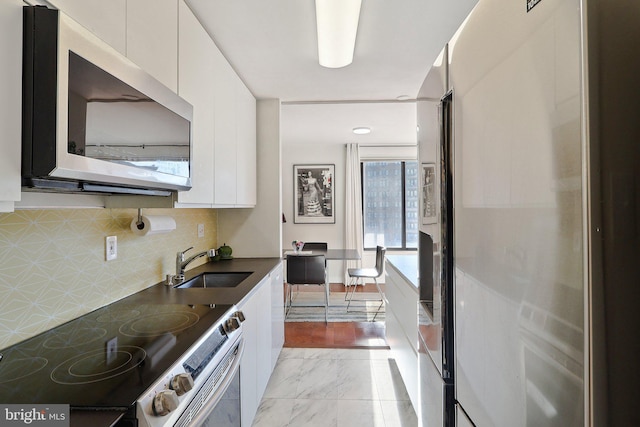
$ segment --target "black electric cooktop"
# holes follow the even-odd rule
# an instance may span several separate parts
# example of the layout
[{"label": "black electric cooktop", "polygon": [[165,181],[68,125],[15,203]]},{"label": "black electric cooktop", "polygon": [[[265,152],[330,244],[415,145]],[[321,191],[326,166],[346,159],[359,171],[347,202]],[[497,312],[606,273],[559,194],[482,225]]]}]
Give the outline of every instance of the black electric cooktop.
[{"label": "black electric cooktop", "polygon": [[142,393],[157,379],[210,328],[231,309],[232,305],[221,305],[151,304],[123,300],[92,312],[32,338],[0,351],[0,403],[11,403],[70,404],[72,408],[93,408],[121,410],[131,407]]}]

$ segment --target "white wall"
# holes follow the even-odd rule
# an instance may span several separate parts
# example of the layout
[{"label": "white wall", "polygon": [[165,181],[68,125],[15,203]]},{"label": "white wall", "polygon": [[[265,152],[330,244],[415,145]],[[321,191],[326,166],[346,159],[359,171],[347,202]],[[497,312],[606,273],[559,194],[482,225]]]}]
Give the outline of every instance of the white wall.
[{"label": "white wall", "polygon": [[[284,249],[289,249],[292,240],[327,242],[330,248],[344,248],[344,220],[345,206],[344,202],[345,192],[344,182],[345,178],[345,165],[346,149],[343,144],[334,144],[312,145],[283,141],[282,160],[282,211],[286,217],[287,222],[283,224],[282,240]],[[335,224],[294,224],[294,184],[293,165],[307,164],[335,164],[334,191],[334,208]],[[343,282],[342,274],[344,267],[344,263],[332,260],[329,264],[329,277],[331,282]]]},{"label": "white wall", "polygon": [[[283,249],[289,249],[292,240],[327,242],[330,248],[343,248],[345,239],[345,184],[346,148],[345,144],[330,143],[312,145],[282,140],[282,208],[287,220],[282,229],[282,239]],[[335,224],[294,224],[294,187],[293,166],[301,164],[335,164],[334,210],[335,214]],[[417,147],[408,147],[404,146],[394,147],[385,146],[372,148],[362,147],[361,157],[394,159],[401,158],[405,159],[416,158],[417,154]],[[329,265],[329,278],[332,283],[342,283],[344,279],[344,262],[332,261]],[[363,255],[362,266],[373,266],[375,262],[375,251],[366,251]]]}]

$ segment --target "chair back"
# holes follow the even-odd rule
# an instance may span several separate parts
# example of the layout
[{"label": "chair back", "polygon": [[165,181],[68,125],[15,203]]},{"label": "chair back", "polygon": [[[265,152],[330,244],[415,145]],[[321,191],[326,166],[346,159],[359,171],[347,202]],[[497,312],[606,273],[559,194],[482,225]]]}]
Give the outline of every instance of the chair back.
[{"label": "chair back", "polygon": [[386,248],[387,247],[377,246],[376,251],[376,260],[375,269],[378,275],[377,277],[381,276],[383,274],[384,266],[384,258],[386,250]]},{"label": "chair back", "polygon": [[328,244],[325,242],[305,242],[303,246],[303,250],[319,250],[324,251],[326,252],[328,248]]},{"label": "chair back", "polygon": [[287,255],[287,283],[292,284],[298,284],[302,285],[307,284],[325,284],[326,280],[325,275],[325,256],[322,254],[316,254],[312,255]]}]

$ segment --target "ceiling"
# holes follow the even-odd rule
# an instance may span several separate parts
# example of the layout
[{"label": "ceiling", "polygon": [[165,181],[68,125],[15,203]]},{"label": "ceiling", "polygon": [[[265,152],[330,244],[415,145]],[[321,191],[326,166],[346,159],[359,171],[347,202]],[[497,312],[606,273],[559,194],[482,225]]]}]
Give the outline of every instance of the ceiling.
[{"label": "ceiling", "polygon": [[[329,69],[318,65],[314,0],[186,0],[188,4],[241,78],[257,99],[278,98],[282,101],[281,129],[284,143],[335,143],[360,142],[364,144],[400,144],[415,143],[415,97],[430,67],[443,47],[464,19],[477,0],[403,0],[399,1],[363,0],[360,17],[353,63],[343,68]],[[373,130],[369,135],[357,136],[350,131],[356,126],[368,126]],[[409,97],[410,101],[397,101],[400,96]]]}]

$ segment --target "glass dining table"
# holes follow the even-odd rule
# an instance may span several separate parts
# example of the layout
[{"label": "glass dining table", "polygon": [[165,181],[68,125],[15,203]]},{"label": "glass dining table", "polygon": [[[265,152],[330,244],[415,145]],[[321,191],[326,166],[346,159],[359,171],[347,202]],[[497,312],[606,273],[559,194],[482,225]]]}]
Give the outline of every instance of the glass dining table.
[{"label": "glass dining table", "polygon": [[[360,260],[361,256],[358,250],[354,249],[333,249],[321,250],[315,249],[313,250],[302,250],[297,252],[292,250],[284,250],[283,255],[285,260],[288,255],[300,256],[322,254],[324,254],[326,261],[337,261]],[[329,302],[330,290],[330,283],[328,271],[328,262],[325,266],[325,274],[326,280],[325,289],[327,300]]]}]

